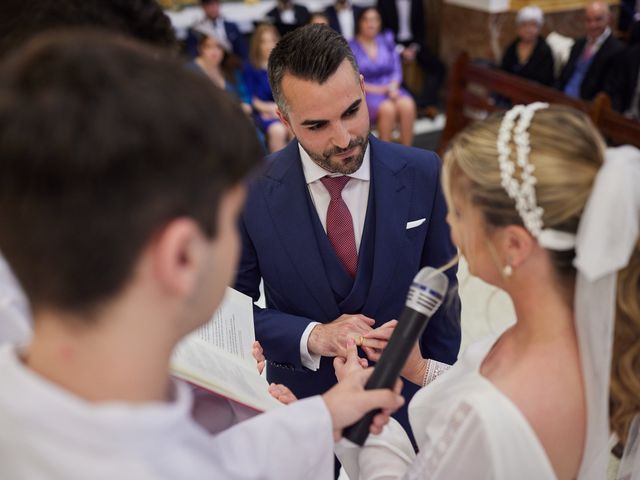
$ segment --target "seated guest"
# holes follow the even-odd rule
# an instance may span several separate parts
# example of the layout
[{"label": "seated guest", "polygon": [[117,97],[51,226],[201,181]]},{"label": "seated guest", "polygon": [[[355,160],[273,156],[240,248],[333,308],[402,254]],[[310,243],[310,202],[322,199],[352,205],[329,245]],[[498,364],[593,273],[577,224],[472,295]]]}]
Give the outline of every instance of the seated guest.
[{"label": "seated guest", "polygon": [[286,127],[282,124],[277,115],[277,107],[274,101],[267,75],[267,64],[270,53],[279,39],[278,33],[273,25],[263,24],[257,27],[252,36],[250,46],[250,60],[244,70],[244,79],[249,92],[256,122],[260,130],[265,134],[269,151],[273,152],[282,149],[290,139],[290,135]]},{"label": "seated guest", "polygon": [[230,52],[225,49],[223,45],[212,31],[206,31],[201,29],[195,31],[194,34],[197,41],[197,48],[198,54],[191,64],[197,69],[208,76],[215,85],[224,90],[232,94],[241,104],[243,111],[248,114],[252,113],[251,104],[251,98],[244,82],[240,68],[242,63]]},{"label": "seated guest", "polygon": [[558,80],[558,87],[566,94],[572,97],[591,100],[600,92],[604,90],[606,77],[612,65],[612,61],[624,48],[622,43],[613,37],[609,24],[611,17],[608,4],[602,1],[595,1],[587,5],[585,11],[585,19],[586,37],[577,40],[572,48],[569,59]]},{"label": "seated guest", "polygon": [[289,32],[298,27],[308,24],[310,20],[310,14],[307,8],[303,5],[297,4],[290,0],[278,0],[277,5],[266,14],[266,20],[267,20],[274,24],[278,31],[280,36],[284,35]]},{"label": "seated guest", "polygon": [[[391,390],[364,391],[367,375],[352,369],[350,385],[339,385],[326,393],[249,419],[214,436],[207,433],[189,417],[193,398],[187,384],[170,379],[167,368],[176,342],[208,320],[232,280],[240,247],[237,222],[245,194],[245,176],[260,163],[261,151],[251,125],[235,102],[204,78],[155,50],[100,31],[42,36],[19,51],[0,69],[0,225],[0,246],[31,302],[35,327],[32,341],[26,347],[0,346],[0,442],[2,478],[101,478],[170,479],[199,478],[299,480],[311,472],[327,479],[333,470],[332,448],[342,429],[373,408],[396,409],[403,401]],[[378,433],[388,417],[381,414],[370,430]],[[346,363],[359,363],[353,354]]]},{"label": "seated guest", "polygon": [[554,62],[553,55],[549,46],[540,34],[544,19],[542,10],[535,6],[528,6],[521,9],[516,16],[517,31],[518,37],[508,46],[502,59],[501,68],[505,71],[548,86],[552,86],[554,79]]},{"label": "seated guest", "polygon": [[640,44],[630,47],[617,57],[613,66],[608,76],[605,91],[611,99],[612,108],[617,111],[633,119],[640,119],[640,78],[639,74],[640,68]]},{"label": "seated guest", "polygon": [[403,63],[408,64],[416,62],[423,74],[423,81],[420,92],[415,97],[420,114],[432,118],[438,114],[438,96],[446,74],[446,68],[442,61],[434,54],[430,50],[425,41],[426,37],[425,16],[423,0],[377,0],[376,5],[382,19],[382,30],[391,30],[394,34],[394,38],[400,52]]},{"label": "seated guest", "polygon": [[356,26],[356,37],[349,44],[357,61],[360,72],[363,76],[366,99],[371,122],[376,124],[380,140],[390,141],[395,127],[399,123],[400,137],[400,144],[411,145],[413,141],[413,129],[416,116],[416,106],[410,94],[401,86],[402,80],[402,69],[399,55],[395,47],[392,32],[381,33],[381,22],[380,15],[374,7],[368,7],[360,12]]},{"label": "seated guest", "polygon": [[248,53],[245,40],[237,25],[233,22],[224,19],[221,14],[221,0],[201,0],[201,5],[206,17],[193,26],[187,39],[187,50],[192,57],[197,56],[197,41],[193,34],[193,32],[203,28],[214,31],[216,37],[226,50],[232,51],[235,55],[244,60],[248,59]]},{"label": "seated guest", "polygon": [[355,34],[355,27],[357,18],[361,8],[352,4],[349,0],[336,0],[335,4],[330,5],[326,8],[325,12],[329,20],[329,25],[335,30],[342,34],[347,41],[351,41]]}]

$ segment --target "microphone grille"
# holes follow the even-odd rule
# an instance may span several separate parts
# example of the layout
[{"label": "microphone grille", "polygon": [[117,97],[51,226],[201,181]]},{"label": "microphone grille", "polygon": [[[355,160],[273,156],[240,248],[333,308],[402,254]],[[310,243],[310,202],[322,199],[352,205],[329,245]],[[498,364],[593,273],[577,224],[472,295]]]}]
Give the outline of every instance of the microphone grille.
[{"label": "microphone grille", "polygon": [[413,282],[409,290],[406,303],[406,306],[429,317],[432,316],[442,303],[448,288],[448,277],[443,273],[431,267],[423,267],[414,278]]}]

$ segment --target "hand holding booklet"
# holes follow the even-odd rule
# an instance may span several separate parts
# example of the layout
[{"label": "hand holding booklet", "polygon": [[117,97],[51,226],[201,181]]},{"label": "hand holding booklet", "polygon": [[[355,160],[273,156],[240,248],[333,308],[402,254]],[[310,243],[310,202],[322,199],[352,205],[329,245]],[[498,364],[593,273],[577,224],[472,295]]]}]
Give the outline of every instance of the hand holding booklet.
[{"label": "hand holding booklet", "polygon": [[171,361],[171,372],[175,376],[204,389],[260,411],[266,411],[282,405],[268,393],[268,384],[265,378],[258,373],[255,360],[252,355],[252,348],[255,338],[253,319],[253,307],[251,298],[231,288],[227,288],[223,302],[207,323],[187,336],[176,346]]}]

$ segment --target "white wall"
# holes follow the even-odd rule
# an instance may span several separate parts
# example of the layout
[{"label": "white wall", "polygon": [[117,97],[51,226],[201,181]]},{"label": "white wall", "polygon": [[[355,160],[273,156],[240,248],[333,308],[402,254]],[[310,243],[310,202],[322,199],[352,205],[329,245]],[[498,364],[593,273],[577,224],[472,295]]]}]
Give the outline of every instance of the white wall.
[{"label": "white wall", "polygon": [[[277,0],[265,0],[252,3],[246,2],[222,2],[222,14],[225,19],[237,23],[240,29],[244,34],[253,31],[253,21],[258,21],[264,18],[265,14],[275,6]],[[179,11],[168,11],[166,12],[171,20],[179,38],[184,38],[187,29],[196,22],[203,18],[204,14],[199,6],[185,8]],[[333,0],[295,0],[296,2],[306,6],[310,12],[322,11],[329,5],[333,3]],[[368,6],[375,5],[375,0],[356,0],[352,3],[362,6]]]},{"label": "white wall", "polygon": [[490,13],[497,13],[509,10],[509,0],[445,0],[445,3],[464,7]]}]

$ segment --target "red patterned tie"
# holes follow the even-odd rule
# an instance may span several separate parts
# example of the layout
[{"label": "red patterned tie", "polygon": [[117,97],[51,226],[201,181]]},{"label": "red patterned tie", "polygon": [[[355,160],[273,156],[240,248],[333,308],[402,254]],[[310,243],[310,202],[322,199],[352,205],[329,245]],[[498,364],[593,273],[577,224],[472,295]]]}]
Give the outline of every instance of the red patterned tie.
[{"label": "red patterned tie", "polygon": [[343,189],[350,179],[348,176],[330,177],[321,178],[321,181],[329,193],[331,198],[327,211],[326,224],[327,235],[337,255],[351,276],[355,277],[357,266],[357,254],[352,217],[348,208],[341,195]]}]

